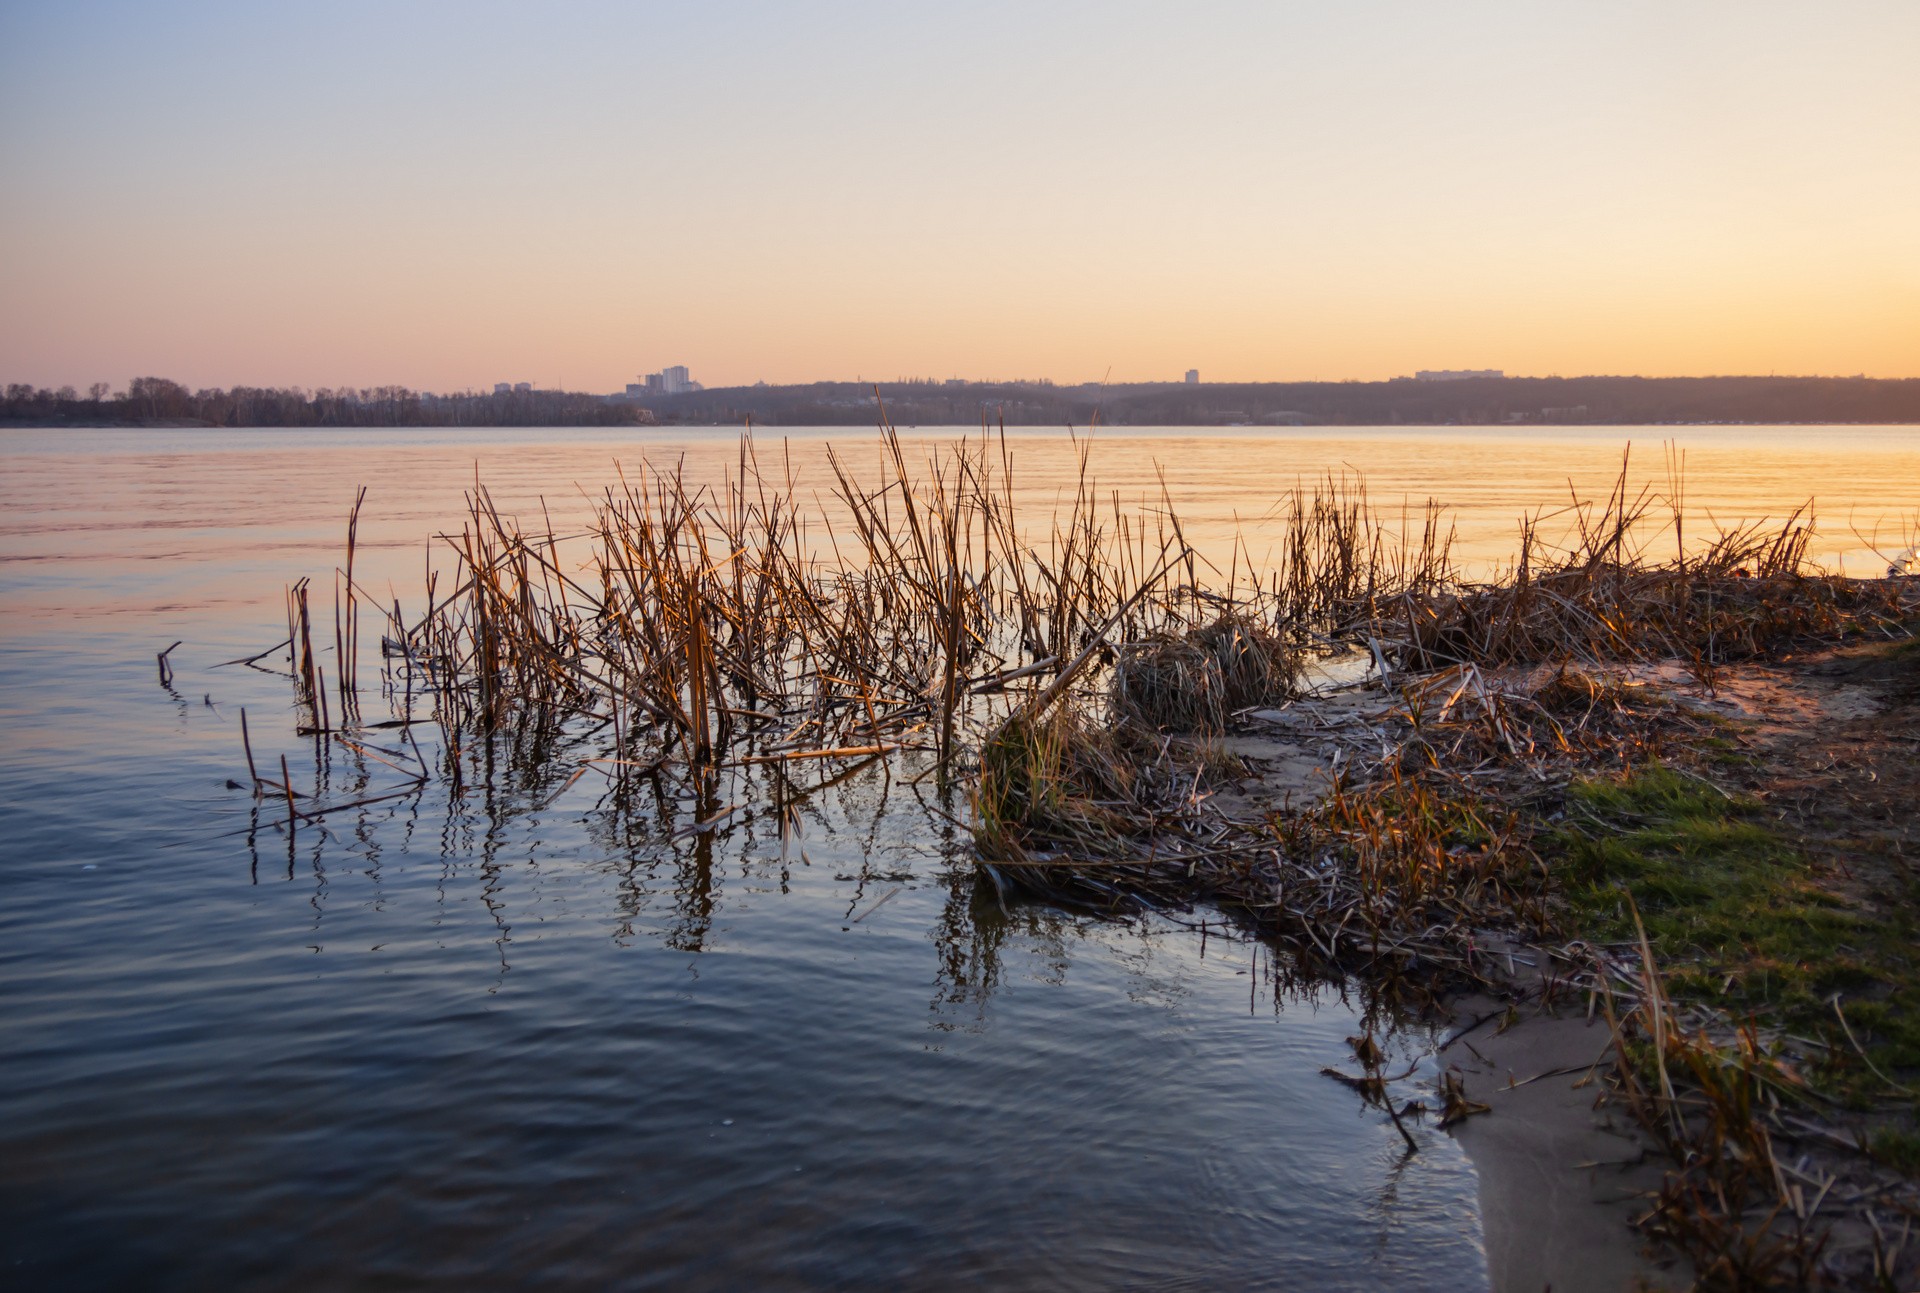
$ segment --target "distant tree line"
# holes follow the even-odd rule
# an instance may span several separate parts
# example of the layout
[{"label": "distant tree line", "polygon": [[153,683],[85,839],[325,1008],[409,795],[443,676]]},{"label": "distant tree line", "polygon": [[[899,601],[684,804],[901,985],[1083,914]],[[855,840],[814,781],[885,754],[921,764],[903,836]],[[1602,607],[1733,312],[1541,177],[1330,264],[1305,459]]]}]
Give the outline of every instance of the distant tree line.
[{"label": "distant tree line", "polygon": [[1138,426],[1296,425],[1640,425],[1670,423],[1920,423],[1920,379],[1793,377],[1599,377],[1319,383],[1058,385],[1051,382],[985,383],[916,380],[878,384],[847,382],[725,388],[650,397],[648,409],[620,397],[550,390],[432,394],[399,387],[320,389],[235,387],[194,391],[161,377],[136,378],[119,394],[96,382],[83,396],[70,386],[52,390],[20,384],[5,386],[0,421],[20,425],[184,425],[268,427],[732,425],[870,426],[884,413],[896,426],[1085,426],[1093,422]]},{"label": "distant tree line", "polygon": [[652,412],[635,404],[590,394],[549,390],[432,394],[395,386],[357,389],[321,389],[236,387],[193,390],[165,378],[139,377],[115,395],[105,383],[94,383],[83,396],[71,386],[49,389],[9,383],[0,402],[0,421],[23,425],[56,426],[64,425],[274,427],[606,426],[653,424]]},{"label": "distant tree line", "polygon": [[[1351,425],[1634,424],[1721,422],[1784,423],[1920,423],[1920,379],[1797,377],[1640,378],[1605,376],[1320,383],[1169,383],[1063,387],[1048,383],[880,383],[876,389],[889,419],[898,426],[921,425],[1087,425],[1095,418],[1109,425],[1172,426],[1247,424]],[[807,385],[718,388],[657,399],[653,407],[664,423],[738,423],[747,418],[770,425],[859,425],[878,418],[875,384],[817,383]]]}]

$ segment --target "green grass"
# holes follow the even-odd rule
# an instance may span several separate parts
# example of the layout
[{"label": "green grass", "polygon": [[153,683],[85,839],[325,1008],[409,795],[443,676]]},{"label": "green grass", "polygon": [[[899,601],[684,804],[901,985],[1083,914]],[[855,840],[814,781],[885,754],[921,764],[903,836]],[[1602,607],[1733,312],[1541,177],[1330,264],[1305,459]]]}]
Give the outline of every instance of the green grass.
[{"label": "green grass", "polygon": [[1737,741],[1724,736],[1707,736],[1696,741],[1693,748],[1698,755],[1714,766],[1737,771],[1758,767],[1762,761],[1742,747]]},{"label": "green grass", "polygon": [[1832,1043],[1834,1060],[1823,1074],[1837,1094],[1860,1096],[1888,1090],[1856,1056],[1839,1027],[1830,999],[1838,992],[1854,1035],[1880,1069],[1906,1082],[1920,1065],[1919,888],[1907,879],[1901,891],[1856,904],[1834,895],[1805,848],[1752,800],[1733,796],[1657,762],[1622,775],[1578,781],[1571,789],[1566,824],[1551,838],[1545,851],[1580,933],[1599,939],[1632,939],[1635,929],[1621,890],[1631,894],[1677,998],[1699,1000]]}]

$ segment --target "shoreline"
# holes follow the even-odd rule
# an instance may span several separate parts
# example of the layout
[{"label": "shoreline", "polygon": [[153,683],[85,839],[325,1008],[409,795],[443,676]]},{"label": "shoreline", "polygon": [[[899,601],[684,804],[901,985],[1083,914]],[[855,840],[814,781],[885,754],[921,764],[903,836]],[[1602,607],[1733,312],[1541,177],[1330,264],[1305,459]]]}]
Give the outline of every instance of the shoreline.
[{"label": "shoreline", "polygon": [[[1521,967],[1510,983],[1521,1001],[1478,993],[1453,998],[1454,1025],[1435,1060],[1460,1080],[1463,1098],[1487,1107],[1451,1129],[1478,1172],[1489,1274],[1493,1293],[1621,1289],[1694,1287],[1695,1271],[1684,1254],[1644,1233],[1679,1165],[1604,1080],[1617,1064],[1615,1032],[1602,1015],[1575,999],[1544,1007],[1538,1002],[1552,947],[1509,947]],[[1835,646],[1727,670],[1712,689],[1666,684],[1680,700],[1721,712],[1742,763],[1713,748],[1674,751],[1674,758],[1722,757],[1724,770],[1739,769],[1737,786],[1777,803],[1789,787],[1830,797],[1834,785],[1804,784],[1807,752],[1827,745],[1829,782],[1849,758],[1869,772],[1869,787],[1892,781],[1896,798],[1916,779],[1916,753],[1903,729],[1920,730],[1913,680],[1896,661],[1915,655],[1912,643]],[[1806,1272],[1820,1282],[1912,1273],[1912,1257],[1880,1252],[1872,1210],[1817,1215],[1841,1182],[1866,1177],[1893,1212],[1920,1201],[1920,1189],[1868,1153],[1844,1153],[1847,1142],[1871,1146],[1876,1132],[1901,1123],[1900,1100],[1863,1108],[1859,1099],[1803,1109],[1787,1127],[1800,1135],[1792,1177],[1807,1171],[1825,1185],[1816,1199],[1782,1179],[1780,1190],[1822,1263]],[[1796,822],[1790,806],[1776,814],[1807,853],[1855,854],[1852,867],[1810,869],[1809,881],[1839,899],[1862,879],[1861,857],[1873,855],[1891,829],[1895,855],[1913,835],[1914,821],[1892,802],[1851,804],[1826,831]],[[1782,1228],[1750,1217],[1732,1223],[1758,1235]],[[1762,1010],[1754,1016],[1763,1026],[1786,1027],[1786,1015]],[[1802,1039],[1791,1059],[1806,1068],[1816,1047]]]},{"label": "shoreline", "polygon": [[1660,1291],[1686,1288],[1685,1266],[1674,1254],[1657,1252],[1631,1227],[1664,1177],[1656,1147],[1623,1108],[1598,1104],[1598,1079],[1610,1062],[1613,1038],[1605,1020],[1528,1008],[1503,1029],[1509,1003],[1481,994],[1455,1000],[1456,1014],[1449,1041],[1435,1056],[1444,1069],[1460,1078],[1463,1098],[1488,1107],[1449,1129],[1475,1167],[1491,1293],[1618,1293],[1641,1285]]},{"label": "shoreline", "polygon": [[[1576,762],[1544,776],[1560,786],[1547,795],[1513,782],[1508,801],[1535,842],[1557,913],[1550,939],[1514,926],[1498,912],[1471,939],[1500,970],[1431,999],[1449,1029],[1432,1056],[1446,1078],[1414,1099],[1345,1077],[1376,1110],[1433,1101],[1475,1167],[1493,1293],[1605,1293],[1628,1289],[1848,1287],[1877,1268],[1911,1278],[1914,1254],[1887,1253],[1872,1208],[1920,1205],[1920,1186],[1880,1150],[1846,1152],[1902,1133],[1904,1101],[1884,1098],[1903,1075],[1851,1034],[1825,1033],[1793,998],[1722,1005],[1701,981],[1750,975],[1741,948],[1777,963],[1760,974],[1829,975],[1822,946],[1776,949],[1766,909],[1782,900],[1848,908],[1863,923],[1898,919],[1899,903],[1859,890],[1875,856],[1916,842],[1910,804],[1920,799],[1920,647],[1909,603],[1905,627],[1889,623],[1883,637],[1811,638],[1769,656],[1697,672],[1677,660],[1593,667],[1596,692],[1611,690],[1656,734],[1612,762]],[[1243,761],[1253,774],[1211,796],[1226,820],[1257,820],[1264,810],[1310,816],[1348,792],[1328,775],[1427,697],[1482,688],[1483,719],[1545,692],[1559,675],[1539,668],[1474,669],[1470,688],[1458,668],[1395,679],[1398,696],[1377,677],[1248,712],[1209,748]],[[1670,912],[1644,895],[1654,960],[1577,895],[1582,828],[1595,811],[1583,798],[1665,776],[1707,802],[1675,809],[1682,824],[1764,850],[1770,893],[1750,911],[1711,915],[1731,886],[1711,856],[1678,860],[1684,921],[1732,923],[1733,953],[1659,934]],[[1636,1082],[1645,1080],[1648,996],[1667,1021],[1709,1065],[1746,1065],[1756,1091],[1798,1098],[1733,1130],[1768,1144],[1763,1165],[1716,1158],[1719,1143],[1701,1142],[1702,1099],[1676,1067],[1674,1096],[1637,1110]],[[1872,951],[1845,963],[1847,1008],[1860,1018],[1877,997],[1906,991],[1911,967]],[[1808,820],[1785,799],[1790,790],[1831,815],[1860,770],[1886,793],[1880,803],[1850,803],[1834,822]],[[1602,848],[1624,849],[1648,825],[1631,814],[1590,827]],[[1701,1170],[1722,1174],[1732,1205],[1698,1214]],[[1283,955],[1290,943],[1255,911],[1255,927]],[[1740,1059],[1740,1027],[1755,1028],[1760,1051]],[[1750,1249],[1757,1274],[1718,1269]],[[1470,1112],[1456,1119],[1446,1080]],[[1363,991],[1384,986],[1361,972]],[[1161,901],[1179,890],[1149,889]]]},{"label": "shoreline", "polygon": [[[1550,948],[1485,930],[1477,941],[1489,962],[1506,965],[1488,984],[1441,992],[1431,1007],[1446,1024],[1431,1058],[1471,1111],[1454,1120],[1445,1092],[1423,1091],[1443,1114],[1440,1128],[1458,1142],[1475,1168],[1490,1293],[1616,1293],[1630,1289],[1671,1290],[1689,1287],[1683,1260],[1652,1245],[1632,1227],[1664,1179],[1661,1151],[1622,1105],[1603,1102],[1601,1078],[1612,1062],[1614,1036],[1605,1019],[1574,1004],[1543,1007],[1539,999]],[[1263,803],[1285,803],[1290,811],[1307,811],[1333,793],[1327,766],[1340,767],[1338,735],[1344,728],[1370,733],[1393,706],[1394,695],[1373,672],[1364,680],[1311,692],[1282,708],[1247,715],[1242,730],[1220,738],[1220,747],[1260,769],[1255,788],[1221,792],[1229,816],[1256,815]],[[1306,711],[1307,723],[1286,721],[1297,705]],[[1411,677],[1399,685],[1417,688],[1422,680]]]}]

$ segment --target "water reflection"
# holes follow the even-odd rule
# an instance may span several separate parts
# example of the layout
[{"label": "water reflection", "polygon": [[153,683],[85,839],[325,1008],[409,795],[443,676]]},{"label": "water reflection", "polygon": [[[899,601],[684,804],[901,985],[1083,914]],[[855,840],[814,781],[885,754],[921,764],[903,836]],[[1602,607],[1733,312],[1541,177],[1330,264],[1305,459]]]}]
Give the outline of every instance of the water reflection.
[{"label": "water reflection", "polygon": [[[569,863],[606,880],[605,912],[569,908],[567,920],[596,919],[610,945],[627,950],[645,941],[690,957],[727,947],[728,908],[760,894],[786,896],[830,882],[834,898],[821,919],[846,934],[909,889],[930,898],[924,936],[932,951],[926,1027],[937,1033],[986,1033],[1007,978],[1002,952],[1010,942],[1020,950],[1023,981],[1061,989],[1068,983],[1077,949],[1097,930],[1100,955],[1127,969],[1129,1002],[1178,1011],[1189,996],[1179,972],[1163,976],[1153,968],[1156,938],[1200,936],[1198,956],[1243,964],[1248,1012],[1279,1014],[1289,1003],[1334,1001],[1355,1012],[1360,1028],[1385,1035],[1408,1024],[1381,1001],[1348,998],[1349,985],[1299,980],[1285,961],[1241,941],[1230,923],[1212,915],[1148,914],[1142,906],[1073,912],[1009,898],[980,878],[960,815],[965,805],[931,760],[869,758],[807,777],[779,764],[700,772],[632,758],[600,727],[574,731],[524,723],[421,742],[412,707],[421,693],[390,682],[384,694],[407,745],[377,743],[374,733],[318,734],[308,742],[309,805],[360,803],[351,813],[290,820],[271,796],[250,799],[245,829],[250,882],[259,883],[263,842],[286,841],[285,881],[306,883],[309,948],[326,951],[329,905],[342,900],[379,915],[394,908],[386,871],[410,865],[422,824],[431,824],[435,859],[432,926],[446,926],[452,909],[471,899],[484,915],[496,968],[488,993],[496,995],[514,969],[517,938],[576,880]],[[342,867],[358,878],[352,892],[335,896]],[[290,675],[261,671],[283,685]]]},{"label": "water reflection", "polygon": [[[445,742],[426,728],[369,728],[349,745],[304,735],[274,654],[234,667],[278,637],[279,590],[333,565],[354,488],[373,481],[355,576],[378,594],[419,586],[423,536],[448,527],[478,466],[503,506],[564,509],[615,460],[679,454],[714,477],[736,457],[733,431],[651,439],[544,434],[0,433],[0,678],[8,740],[0,743],[0,974],[0,1261],[25,1286],[851,1287],[1484,1288],[1472,1173],[1430,1130],[1413,1160],[1384,1118],[1318,1070],[1352,1062],[1345,1038],[1383,1025],[1373,1003],[1282,976],[1208,914],[1084,912],[1008,903],[974,884],[955,804],[913,759],[790,776],[760,769],[705,783],[587,759],[639,758],[609,731],[514,729]],[[1505,555],[1518,514],[1611,477],[1624,435],[1353,432],[1110,438],[1100,479],[1128,495],[1157,492],[1162,462],[1190,533],[1204,544],[1291,484],[1353,463],[1382,504],[1438,496],[1462,509],[1464,542]],[[1730,522],[1818,497],[1827,515],[1902,513],[1920,460],[1910,431],[1701,432],[1690,459],[1690,504]],[[1020,436],[1023,503],[1073,478],[1071,445]],[[307,821],[248,791],[241,709],[261,774],[348,809]],[[804,488],[828,441],[870,443],[860,431],[795,437],[792,458]],[[362,717],[410,713],[419,681],[401,672]],[[155,653],[177,638],[171,687],[156,687]]]},{"label": "water reflection", "polygon": [[[0,745],[0,867],[10,895],[0,920],[0,1256],[26,1285],[224,1287],[541,1284],[558,1287],[1483,1288],[1472,1173],[1430,1128],[1410,1161],[1392,1125],[1318,1070],[1353,1063],[1345,1038],[1389,1023],[1377,1002],[1288,978],[1211,914],[1077,911],[1008,902],[975,884],[957,803],[914,755],[841,769],[743,769],[706,781],[648,768],[625,732],[515,727],[448,740],[426,725],[313,738],[274,655],[227,669],[281,637],[279,589],[332,566],[354,486],[372,480],[356,577],[380,594],[419,586],[423,536],[445,527],[478,463],[503,504],[565,508],[571,487],[657,449],[631,440],[184,434],[31,444],[0,434],[0,667],[8,740]],[[1346,461],[1366,470],[1376,502],[1444,495],[1505,547],[1515,515],[1616,464],[1619,436],[1563,444],[1348,435],[1125,439],[1100,474],[1120,490],[1155,490],[1160,460],[1195,534],[1263,511],[1247,481],[1271,493]],[[1728,443],[1722,473],[1696,452],[1694,502],[1726,520],[1817,495],[1870,512],[1920,471],[1914,445],[1838,431],[1814,451]],[[357,804],[309,821],[249,792],[240,710],[263,778],[287,765],[303,804]],[[369,669],[362,719],[391,722],[419,709],[419,680],[399,672],[376,694]],[[1043,499],[1068,452],[1038,437],[1021,440],[1022,488]],[[736,444],[727,432],[656,447],[719,472]],[[170,687],[156,684],[155,653],[178,637]],[[825,438],[800,439],[793,460],[804,477]]]},{"label": "water reflection", "polygon": [[[130,738],[161,814],[142,824],[187,841],[162,868],[126,870],[116,898],[29,884],[8,928],[18,987],[5,1006],[5,1251],[41,1271],[114,1284],[144,1270],[185,1286],[395,1281],[466,1286],[492,1277],[597,1287],[890,1286],[1101,1287],[1168,1284],[1357,1286],[1418,1271],[1437,1245],[1472,1287],[1471,1177],[1442,1141],[1416,1172],[1425,1195],[1383,1223],[1374,1216],[1373,1128],[1311,1066],[1334,1057],[1352,1016],[1333,997],[1279,1025],[1248,1014],[1249,984],[1178,925],[1012,905],[974,884],[953,798],[907,762],[796,776],[762,767],[725,779],[576,771],[606,735],[509,732],[419,742],[433,778],[410,784],[412,745],[394,734],[294,739],[281,678],[199,672],[232,709],[244,700],[262,764],[287,756],[304,803],[371,802],[284,829],[285,805],[225,786],[240,756],[234,723],[161,692],[152,726],[106,718]],[[59,1224],[16,1232],[15,1182],[62,1201]],[[232,836],[209,824],[199,783],[221,785]],[[65,830],[65,856],[113,854],[111,839]],[[158,1010],[190,1019],[161,1039],[128,1040]],[[1385,1227],[1395,1235],[1356,1278],[1350,1252]],[[108,1081],[107,1054],[139,1055],[137,1076]],[[87,1020],[63,1005],[86,983]],[[692,832],[743,799],[751,809]]]}]

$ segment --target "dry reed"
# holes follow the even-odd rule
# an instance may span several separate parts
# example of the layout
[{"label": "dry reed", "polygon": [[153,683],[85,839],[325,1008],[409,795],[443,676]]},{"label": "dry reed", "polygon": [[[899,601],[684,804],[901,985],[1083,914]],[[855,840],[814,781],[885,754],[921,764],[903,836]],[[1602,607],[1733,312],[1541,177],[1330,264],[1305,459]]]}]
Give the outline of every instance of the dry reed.
[{"label": "dry reed", "polygon": [[[1618,664],[1677,658],[1708,682],[1721,663],[1773,652],[1803,638],[1870,631],[1912,610],[1913,580],[1845,580],[1808,570],[1809,518],[1686,541],[1677,462],[1665,501],[1620,481],[1597,506],[1575,501],[1569,541],[1549,545],[1538,517],[1524,523],[1513,567],[1489,581],[1466,581],[1452,565],[1453,530],[1438,507],[1383,517],[1357,480],[1336,477],[1284,495],[1263,523],[1280,535],[1275,564],[1259,572],[1235,559],[1211,588],[1165,488],[1160,509],[1131,511],[1097,493],[1084,441],[1070,496],[1045,522],[1018,514],[1005,434],[951,444],[912,466],[901,438],[886,426],[865,469],[832,452],[826,506],[804,504],[787,465],[765,466],[749,433],[724,481],[707,487],[647,466],[601,491],[587,534],[572,541],[504,514],[477,480],[443,580],[429,561],[424,609],[409,622],[394,603],[380,650],[403,726],[422,697],[443,729],[443,767],[459,792],[463,751],[476,736],[508,735],[533,764],[589,749],[546,805],[592,769],[606,776],[616,808],[640,785],[683,779],[702,808],[680,837],[724,830],[746,805],[720,796],[719,779],[766,775],[776,792],[783,857],[798,833],[786,768],[830,764],[820,786],[900,751],[933,751],[938,774],[967,784],[981,876],[1002,901],[1017,892],[1098,905],[1214,903],[1291,952],[1296,969],[1422,993],[1488,976],[1479,934],[1491,923],[1538,933],[1552,928],[1551,888],[1523,808],[1570,770],[1653,750],[1687,718],[1628,684]],[[1730,1286],[1807,1268],[1810,1240],[1737,1223],[1774,1161],[1754,1109],[1777,1074],[1756,1037],[1731,1049],[1675,1026],[1648,959],[1632,1010],[1620,1018],[1623,1088],[1685,1165],[1661,1207],[1670,1232],[1724,1265]],[[1214,797],[1246,770],[1214,743],[1246,711],[1295,698],[1314,651],[1363,648],[1398,696],[1365,730],[1317,803],[1232,815]],[[353,573],[363,492],[355,499],[335,595],[339,730],[331,721],[304,579],[287,590],[287,648],[297,696],[316,742],[359,729],[358,614],[365,597]],[[252,785],[285,792],[290,846],[296,821],[351,804],[298,810],[284,760],[279,787],[258,776]],[[1657,1082],[1642,1082],[1637,1038],[1651,1039]],[[1602,968],[1589,983],[1617,991],[1619,975]],[[1656,557],[1650,545],[1671,530],[1674,554]]]}]

